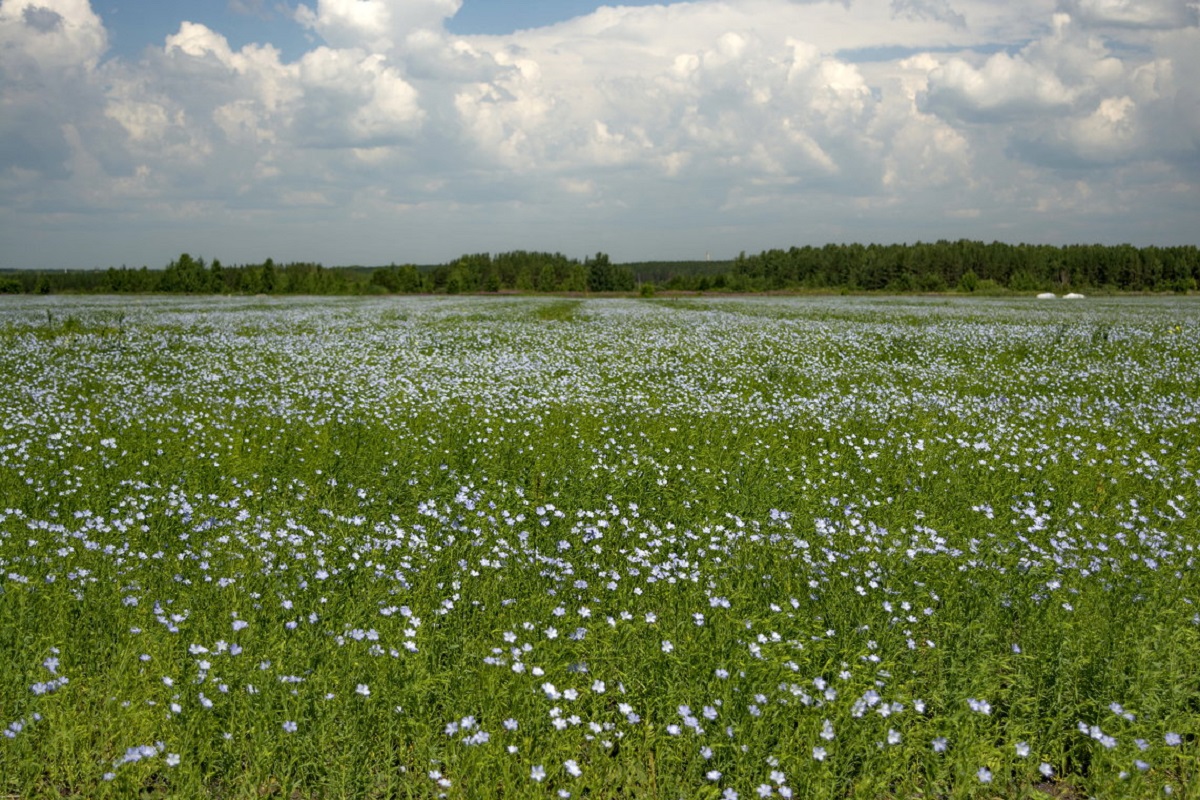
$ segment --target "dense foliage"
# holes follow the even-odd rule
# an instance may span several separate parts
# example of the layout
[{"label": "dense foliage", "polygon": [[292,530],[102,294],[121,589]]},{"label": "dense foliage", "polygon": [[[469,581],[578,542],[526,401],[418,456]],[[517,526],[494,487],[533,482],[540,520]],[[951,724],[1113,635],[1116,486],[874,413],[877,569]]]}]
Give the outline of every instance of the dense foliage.
[{"label": "dense foliage", "polygon": [[1131,246],[1076,245],[1061,247],[963,241],[902,245],[831,245],[767,251],[729,261],[686,261],[613,264],[603,252],[581,261],[559,254],[521,251],[467,255],[437,267],[400,266],[327,268],[309,263],[224,266],[185,254],[162,270],[113,268],[104,271],[14,272],[0,275],[0,293],[103,292],[225,293],[240,294],[316,294],[550,292],[627,292],[649,284],[670,290],[744,292],[777,290],[995,293],[1007,291],[1193,291],[1200,285],[1200,248],[1193,246],[1135,248]]},{"label": "dense foliage", "polygon": [[426,269],[411,265],[370,268],[328,268],[312,263],[275,264],[271,258],[261,264],[226,266],[216,259],[210,263],[185,253],[162,270],[114,268],[103,271],[69,271],[50,273],[10,273],[0,277],[0,292],[44,294],[64,292],[309,295],[408,293],[440,293],[451,294],[506,291],[545,292],[623,292],[635,289],[634,274],[626,267],[613,264],[603,252],[581,262],[558,254],[517,251],[493,256],[489,254],[466,255],[446,265]]},{"label": "dense foliage", "polygon": [[768,251],[753,257],[740,257],[733,266],[731,288],[761,289],[843,287],[862,290],[885,290],[891,292],[961,290],[971,292],[990,287],[1005,287],[1016,291],[1094,289],[1137,291],[1186,291],[1195,289],[1200,278],[1200,249],[1193,247],[1149,247],[1082,245],[1060,247],[962,241],[907,245],[836,245]]},{"label": "dense foliage", "polygon": [[400,297],[333,299],[0,297],[0,795],[24,798],[628,798],[1193,797],[1200,793],[1200,534],[1200,309],[1191,298],[1119,298],[1043,304],[1030,299]]}]

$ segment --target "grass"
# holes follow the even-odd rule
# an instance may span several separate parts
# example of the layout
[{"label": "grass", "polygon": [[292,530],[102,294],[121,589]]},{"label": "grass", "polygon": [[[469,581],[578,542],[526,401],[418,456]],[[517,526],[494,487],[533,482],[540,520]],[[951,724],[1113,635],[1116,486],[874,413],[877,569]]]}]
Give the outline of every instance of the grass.
[{"label": "grass", "polygon": [[4,421],[0,433],[0,657],[0,793],[16,797],[664,797],[1080,797],[1196,794],[1200,640],[1195,515],[1200,493],[1200,308],[1186,300],[1103,300],[1050,309],[1030,301],[801,298],[546,301],[541,298],[253,301],[158,300],[126,310],[118,301],[48,299],[0,304]]},{"label": "grass", "polygon": [[547,321],[569,322],[575,320],[581,302],[576,300],[563,300],[539,304],[534,311],[537,319]]}]

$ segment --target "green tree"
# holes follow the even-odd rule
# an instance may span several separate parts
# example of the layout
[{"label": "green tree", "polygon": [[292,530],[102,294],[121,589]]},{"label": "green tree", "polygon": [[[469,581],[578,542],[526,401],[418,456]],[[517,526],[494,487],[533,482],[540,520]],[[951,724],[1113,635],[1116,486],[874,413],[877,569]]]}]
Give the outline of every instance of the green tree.
[{"label": "green tree", "polygon": [[379,268],[373,271],[370,284],[378,287],[390,293],[396,293],[399,289],[399,277],[396,268],[393,264],[390,268]]},{"label": "green tree", "polygon": [[277,288],[277,275],[275,265],[272,258],[268,258],[262,265],[260,269],[259,288],[259,292],[266,294],[270,294],[275,292]]},{"label": "green tree", "polygon": [[959,290],[964,292],[971,293],[977,290],[979,283],[979,278],[973,269],[968,269],[962,276],[959,281],[958,286]]},{"label": "green tree", "polygon": [[219,259],[213,259],[209,266],[208,290],[212,292],[219,293],[225,291],[225,280],[224,269]]},{"label": "green tree", "polygon": [[608,256],[602,252],[598,252],[595,257],[587,259],[585,263],[588,270],[587,286],[589,291],[598,292],[614,291],[615,285],[612,266]]}]

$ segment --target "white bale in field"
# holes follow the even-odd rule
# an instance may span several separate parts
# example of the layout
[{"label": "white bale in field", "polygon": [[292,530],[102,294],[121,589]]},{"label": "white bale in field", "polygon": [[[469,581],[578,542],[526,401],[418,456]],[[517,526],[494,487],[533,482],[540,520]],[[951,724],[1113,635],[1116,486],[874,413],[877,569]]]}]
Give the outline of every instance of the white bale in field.
[{"label": "white bale in field", "polygon": [[1057,295],[1053,293],[1047,292],[1037,294],[1037,299],[1057,299]]},{"label": "white bale in field", "polygon": [[1078,293],[1072,292],[1064,295],[1064,299],[1075,300],[1080,299],[1084,299],[1085,295]]}]

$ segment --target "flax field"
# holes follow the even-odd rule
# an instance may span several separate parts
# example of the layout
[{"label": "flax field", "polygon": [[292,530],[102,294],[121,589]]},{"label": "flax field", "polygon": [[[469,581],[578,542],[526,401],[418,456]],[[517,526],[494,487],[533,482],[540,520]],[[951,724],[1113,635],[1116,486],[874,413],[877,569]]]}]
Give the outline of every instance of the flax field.
[{"label": "flax field", "polygon": [[1045,798],[1200,797],[1200,303],[1193,298],[651,298],[439,297],[320,299],[0,297],[0,798],[33,798]]}]

